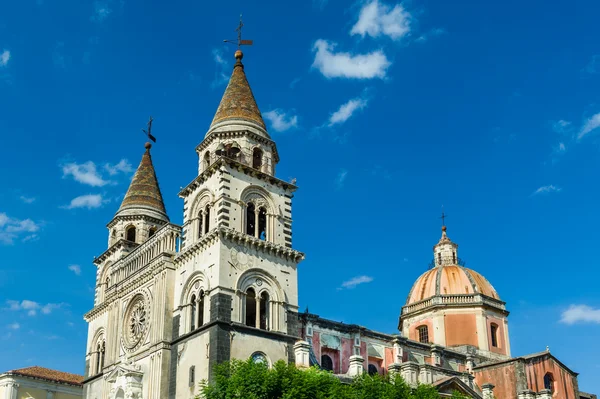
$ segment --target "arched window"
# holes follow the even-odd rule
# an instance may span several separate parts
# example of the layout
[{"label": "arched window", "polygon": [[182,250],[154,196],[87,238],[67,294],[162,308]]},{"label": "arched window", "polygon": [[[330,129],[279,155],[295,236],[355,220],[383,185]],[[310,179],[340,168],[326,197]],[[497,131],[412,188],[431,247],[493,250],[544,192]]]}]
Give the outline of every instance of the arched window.
[{"label": "arched window", "polygon": [[329,355],[325,354],[324,353],[321,357],[321,367],[325,370],[329,371],[333,371],[333,361]]},{"label": "arched window", "polygon": [[156,227],[151,227],[149,230],[149,238],[153,236],[156,233],[157,229]]},{"label": "arched window", "polygon": [[253,158],[252,167],[260,170],[262,165],[262,157],[263,153],[261,149],[259,148],[254,148],[253,153]]},{"label": "arched window", "polygon": [[247,204],[246,215],[246,234],[254,236],[255,234],[255,227],[256,223],[255,205],[251,202]]},{"label": "arched window", "polygon": [[544,388],[550,390],[553,394],[554,392],[554,379],[552,373],[549,372],[545,374],[544,379]]},{"label": "arched window", "polygon": [[127,228],[126,233],[126,239],[129,241],[135,242],[136,240],[136,228],[133,226],[131,226]]},{"label": "arched window", "polygon": [[191,366],[189,369],[189,386],[192,387],[194,386],[195,382],[195,366]]},{"label": "arched window", "polygon": [[204,323],[204,301],[205,295],[203,290],[201,290],[199,294],[198,309],[198,327],[201,327]]},{"label": "arched window", "polygon": [[263,364],[267,366],[269,365],[269,363],[268,359],[264,353],[260,352],[256,352],[251,355],[251,359],[252,359],[254,363],[261,364]]},{"label": "arched window", "polygon": [[200,212],[199,216],[198,217],[198,225],[199,223],[198,232],[198,238],[200,238],[202,236],[203,232],[203,220],[204,220],[203,216],[203,212]]},{"label": "arched window", "polygon": [[246,295],[246,319],[245,323],[247,326],[256,327],[256,295],[254,289],[248,288]]},{"label": "arched window", "polygon": [[258,219],[258,227],[257,238],[261,239],[262,240],[266,240],[266,221],[267,219],[266,210],[264,207],[260,207],[262,208],[259,208]]},{"label": "arched window", "polygon": [[417,329],[419,342],[425,343],[429,343],[428,328],[427,326],[419,326]]},{"label": "arched window", "polygon": [[210,219],[210,209],[209,205],[206,205],[204,212],[204,233],[208,233],[209,229]]},{"label": "arched window", "polygon": [[372,376],[378,374],[378,370],[376,366],[372,364],[369,364],[368,367],[368,374]]},{"label": "arched window", "polygon": [[494,323],[492,323],[490,327],[491,339],[491,343],[492,347],[498,347],[498,325]]},{"label": "arched window", "polygon": [[441,253],[438,253],[438,265],[441,265],[442,263],[442,258]]},{"label": "arched window", "polygon": [[103,341],[102,344],[101,348],[100,365],[100,370],[101,372],[104,367],[105,363],[105,341]]},{"label": "arched window", "polygon": [[263,292],[260,297],[260,329],[267,330],[269,325],[269,296],[267,292]]},{"label": "arched window", "polygon": [[453,252],[453,264],[456,264],[457,263],[456,252]]},{"label": "arched window", "polygon": [[113,229],[112,232],[111,236],[113,237],[111,238],[116,238],[116,229]]},{"label": "arched window", "polygon": [[95,372],[96,374],[100,373],[101,369],[100,365],[101,359],[101,344],[99,341],[97,345],[96,357],[96,361]]},{"label": "arched window", "polygon": [[206,151],[204,155],[203,165],[203,169],[206,170],[210,165],[210,152],[208,151]]},{"label": "arched window", "polygon": [[193,331],[196,327],[196,309],[197,305],[196,300],[196,296],[192,295],[191,299],[190,314],[191,325],[190,329]]}]

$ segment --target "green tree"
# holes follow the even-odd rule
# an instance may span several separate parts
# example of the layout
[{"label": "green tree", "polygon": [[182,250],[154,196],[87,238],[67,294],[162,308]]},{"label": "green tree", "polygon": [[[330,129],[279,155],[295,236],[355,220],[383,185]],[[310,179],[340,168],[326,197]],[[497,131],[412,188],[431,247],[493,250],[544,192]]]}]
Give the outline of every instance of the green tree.
[{"label": "green tree", "polygon": [[[278,362],[270,369],[263,363],[255,363],[250,359],[246,361],[235,360],[218,365],[215,370],[214,379],[210,384],[205,381],[201,382],[201,393],[195,399],[439,399],[440,395],[434,387],[427,385],[419,385],[415,388],[410,388],[398,374],[394,377],[364,374],[353,379],[351,383],[342,383],[339,378],[328,372],[313,368],[306,370],[299,370],[292,364],[288,364],[282,361]],[[455,392],[451,399],[465,399],[460,393]]]}]

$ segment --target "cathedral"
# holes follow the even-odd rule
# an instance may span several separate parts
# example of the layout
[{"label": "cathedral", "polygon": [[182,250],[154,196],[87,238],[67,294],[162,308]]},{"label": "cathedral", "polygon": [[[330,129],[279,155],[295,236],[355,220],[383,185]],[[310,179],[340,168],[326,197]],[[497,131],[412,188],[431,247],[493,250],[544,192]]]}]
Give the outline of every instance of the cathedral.
[{"label": "cathedral", "polygon": [[205,138],[196,148],[199,175],[178,193],[183,200],[183,226],[172,224],[165,208],[148,143],[121,205],[108,226],[108,249],[93,260],[97,268],[94,307],[84,316],[88,326],[83,397],[87,399],[190,399],[199,393],[199,381],[210,379],[215,365],[233,358],[252,360],[270,365],[280,360],[294,363],[301,368],[317,366],[347,380],[362,373],[399,374],[410,384],[433,384],[444,398],[456,390],[474,399],[596,399],[578,389],[577,374],[548,351],[512,358],[506,305],[491,284],[481,274],[465,267],[458,255],[458,245],[450,239],[444,226],[439,242],[434,246],[432,267],[416,280],[401,311],[397,335],[377,332],[358,325],[335,322],[298,309],[298,266],[305,256],[292,246],[292,200],[297,186],[274,176],[279,157],[276,144],[270,137],[246,77],[241,50],[237,50],[232,75]]}]

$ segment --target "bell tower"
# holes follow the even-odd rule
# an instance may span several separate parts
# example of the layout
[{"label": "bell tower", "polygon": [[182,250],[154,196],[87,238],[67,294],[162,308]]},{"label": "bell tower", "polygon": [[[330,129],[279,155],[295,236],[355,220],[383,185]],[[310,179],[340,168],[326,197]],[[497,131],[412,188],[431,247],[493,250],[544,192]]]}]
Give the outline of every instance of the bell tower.
[{"label": "bell tower", "polygon": [[[269,135],[246,76],[242,50],[235,51],[235,63],[231,77],[204,140],[195,148],[199,161],[198,176],[178,193],[184,201],[183,248],[176,260],[175,308],[173,353],[177,354],[179,374],[191,373],[197,381],[210,377],[214,365],[232,358],[245,359],[251,357],[271,364],[281,359],[293,360],[293,346],[300,332],[296,315],[298,310],[297,265],[305,256],[292,248],[292,198],[297,186],[275,177],[275,167],[279,160],[276,144]],[[174,389],[181,389],[178,382]]]}]

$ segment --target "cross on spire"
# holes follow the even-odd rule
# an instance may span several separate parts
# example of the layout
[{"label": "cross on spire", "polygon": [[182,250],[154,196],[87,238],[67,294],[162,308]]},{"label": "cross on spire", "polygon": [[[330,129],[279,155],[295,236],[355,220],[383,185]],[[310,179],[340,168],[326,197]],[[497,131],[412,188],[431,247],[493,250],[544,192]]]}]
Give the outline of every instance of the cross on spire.
[{"label": "cross on spire", "polygon": [[442,227],[445,227],[445,220],[447,216],[444,212],[444,208],[442,205],[442,213],[440,218],[442,221]]},{"label": "cross on spire", "polygon": [[242,29],[244,25],[242,19],[242,15],[240,15],[240,21],[238,26],[236,29],[237,35],[237,39],[235,40],[224,40],[224,42],[229,43],[237,44],[238,50],[239,50],[242,45],[252,45],[254,41],[250,40],[243,40],[242,37]]}]

